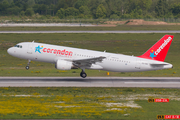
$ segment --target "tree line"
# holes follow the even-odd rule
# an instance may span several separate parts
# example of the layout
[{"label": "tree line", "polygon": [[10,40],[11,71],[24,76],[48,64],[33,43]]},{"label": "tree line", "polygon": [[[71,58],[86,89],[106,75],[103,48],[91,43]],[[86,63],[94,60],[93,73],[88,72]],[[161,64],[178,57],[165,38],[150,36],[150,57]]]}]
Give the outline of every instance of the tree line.
[{"label": "tree line", "polygon": [[180,0],[0,0],[0,16],[8,16],[13,15],[23,17],[23,16],[27,16],[40,15],[48,17],[55,16],[60,18],[61,19],[70,19],[75,18],[92,19],[90,18],[97,19],[103,19],[108,18],[112,19],[131,18],[137,18],[135,19],[142,18],[180,18]]}]

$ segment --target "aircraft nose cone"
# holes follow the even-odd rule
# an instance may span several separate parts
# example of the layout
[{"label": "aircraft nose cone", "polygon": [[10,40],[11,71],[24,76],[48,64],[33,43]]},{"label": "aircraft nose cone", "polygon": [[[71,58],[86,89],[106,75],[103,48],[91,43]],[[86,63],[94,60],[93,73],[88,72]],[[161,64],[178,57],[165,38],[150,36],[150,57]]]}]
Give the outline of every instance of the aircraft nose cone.
[{"label": "aircraft nose cone", "polygon": [[10,48],[7,50],[8,54],[12,55],[13,51],[12,48]]}]

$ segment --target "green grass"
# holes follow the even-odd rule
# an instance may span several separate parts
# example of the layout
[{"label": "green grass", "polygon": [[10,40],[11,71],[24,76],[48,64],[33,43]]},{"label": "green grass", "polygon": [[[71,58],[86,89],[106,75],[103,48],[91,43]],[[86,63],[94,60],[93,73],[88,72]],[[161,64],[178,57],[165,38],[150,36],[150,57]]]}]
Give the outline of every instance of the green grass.
[{"label": "green grass", "polygon": [[[27,88],[17,88],[10,87],[6,88],[0,88],[0,119],[47,119],[49,118],[54,119],[123,119],[152,120],[156,119],[157,115],[176,115],[179,113],[180,109],[178,106],[180,95],[179,89],[171,89],[149,88],[72,88],[53,88],[49,87],[39,88],[35,88],[31,87]],[[170,102],[168,103],[148,103],[148,98],[169,98]]]},{"label": "green grass", "polygon": [[[82,34],[0,34],[0,76],[79,76],[80,70],[60,71],[54,68],[54,65],[52,64],[40,62],[35,62],[33,61],[30,65],[30,69],[25,71],[25,67],[27,63],[27,60],[24,60],[10,56],[7,52],[8,48],[20,42],[31,41],[53,44],[72,47],[102,51],[106,50],[108,52],[114,53],[118,53],[137,56],[142,54],[161,38],[165,34],[157,34],[153,33],[149,34],[97,34],[86,33]],[[121,73],[110,72],[110,76],[149,76],[178,77],[180,76],[179,48],[180,44],[179,38],[180,34],[171,34],[174,35],[174,39],[167,55],[165,61],[173,64],[174,65],[173,69],[162,70],[154,71],[141,72]],[[88,70],[86,71],[89,76],[107,76],[106,71]]]},{"label": "green grass", "polygon": [[115,27],[109,27],[111,26],[105,27],[101,26],[87,27],[82,27],[84,26],[80,27],[0,27],[0,31],[95,31],[93,30],[98,31],[102,31],[107,30],[114,31],[112,30],[116,31],[121,30],[119,31],[124,30],[136,30],[134,31],[139,30],[180,30],[180,25],[119,25]]}]

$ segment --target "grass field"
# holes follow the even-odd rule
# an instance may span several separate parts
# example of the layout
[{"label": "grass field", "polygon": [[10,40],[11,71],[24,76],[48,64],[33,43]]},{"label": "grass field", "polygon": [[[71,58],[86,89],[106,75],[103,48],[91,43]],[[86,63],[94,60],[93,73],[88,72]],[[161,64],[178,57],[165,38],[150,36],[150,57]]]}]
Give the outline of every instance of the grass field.
[{"label": "grass field", "polygon": [[109,27],[101,26],[85,27],[0,27],[0,31],[54,31],[52,30],[57,31],[101,31],[108,30],[112,31],[112,30],[116,31],[121,30],[136,30],[134,31],[139,30],[180,30],[180,25],[119,25],[115,27],[113,27],[107,26]]},{"label": "grass field", "polygon": [[[180,98],[180,93],[178,89],[168,89],[146,88],[31,88],[13,88],[9,87],[7,88],[0,88],[0,118],[3,119],[37,119],[41,118],[49,119],[47,118],[56,119],[121,119],[148,120],[152,120],[156,119],[157,115],[175,115],[179,114],[180,109],[178,106]],[[168,103],[148,103],[148,98],[167,98],[171,101]]]},{"label": "grass field", "polygon": [[[85,34],[0,34],[0,76],[79,76],[80,70],[61,71],[54,68],[54,64],[45,63],[32,61],[30,65],[30,70],[24,70],[28,60],[24,60],[10,56],[7,52],[8,48],[20,42],[31,41],[40,42],[59,45],[80,48],[95,50],[102,51],[106,50],[107,52],[118,53],[137,56],[142,54],[165,34],[153,34],[155,33],[147,34],[92,34],[89,33]],[[110,72],[110,76],[162,76],[179,77],[180,75],[179,49],[180,43],[180,39],[179,41],[180,34],[172,34],[175,36],[169,51],[165,60],[165,61],[173,64],[174,65],[173,69],[162,70],[145,72],[141,72],[121,73]],[[87,71],[88,76],[107,76],[106,71],[88,70]]]}]

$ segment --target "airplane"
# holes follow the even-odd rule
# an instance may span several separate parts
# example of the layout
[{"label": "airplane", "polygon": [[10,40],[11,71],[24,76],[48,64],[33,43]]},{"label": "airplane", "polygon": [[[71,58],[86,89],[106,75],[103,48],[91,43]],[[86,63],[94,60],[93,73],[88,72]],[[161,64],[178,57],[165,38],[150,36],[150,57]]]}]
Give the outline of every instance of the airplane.
[{"label": "airplane", "polygon": [[107,51],[102,52],[91,50],[81,49],[69,47],[53,45],[41,43],[31,42],[23,42],[19,43],[13,47],[9,48],[7,51],[10,55],[23,59],[27,59],[28,63],[26,67],[27,71],[29,69],[29,65],[31,61],[39,61],[44,62],[51,63],[55,64],[55,68],[61,70],[68,70],[80,68],[83,71],[79,74],[82,78],[86,78],[87,74],[85,73],[85,69],[103,70],[107,71],[120,72],[131,72],[148,71],[155,70],[168,69],[173,67],[173,65],[164,61],[174,36],[172,35],[165,35],[149,49],[142,55],[138,56],[132,56],[120,54],[111,53],[105,52]]}]

